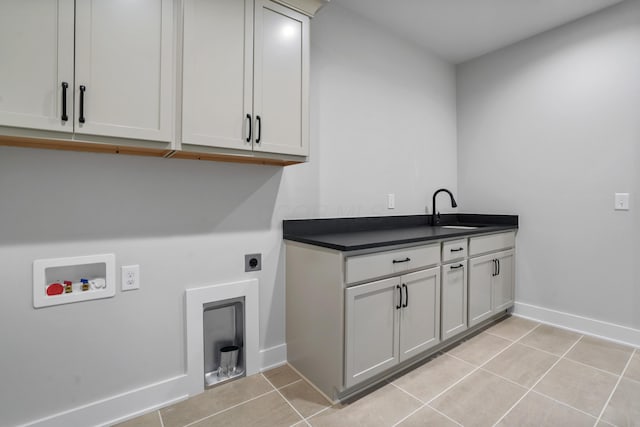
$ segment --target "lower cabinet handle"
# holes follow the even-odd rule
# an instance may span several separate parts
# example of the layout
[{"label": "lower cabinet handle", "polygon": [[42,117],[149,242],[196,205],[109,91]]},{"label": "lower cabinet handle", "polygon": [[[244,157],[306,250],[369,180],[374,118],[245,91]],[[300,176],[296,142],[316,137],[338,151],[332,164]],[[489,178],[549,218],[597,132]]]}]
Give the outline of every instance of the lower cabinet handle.
[{"label": "lower cabinet handle", "polygon": [[80,92],[79,113],[79,120],[78,118],[79,123],[85,123],[84,110],[84,94],[86,90],[86,88],[84,85],[80,85],[79,88]]},{"label": "lower cabinet handle", "polygon": [[252,137],[252,118],[250,114],[246,114],[246,119],[248,119],[249,125],[249,130],[248,135],[246,139],[246,142],[250,142]]},{"label": "lower cabinet handle", "polygon": [[501,266],[500,265],[500,260],[498,259],[496,260],[497,266],[497,271],[496,275],[500,275]]},{"label": "lower cabinet handle", "polygon": [[67,108],[67,93],[68,83],[66,82],[62,82],[62,111],[61,120],[64,121],[68,121]]},{"label": "lower cabinet handle", "polygon": [[464,265],[462,264],[457,264],[459,265],[451,266],[450,268],[451,270],[456,269],[458,269],[464,267]]},{"label": "lower cabinet handle", "polygon": [[261,141],[261,131],[262,129],[261,118],[260,116],[256,116],[256,120],[257,134],[256,141],[255,139],[256,144],[259,144]]},{"label": "lower cabinet handle", "polygon": [[408,257],[402,260],[393,260],[392,263],[394,264],[399,263],[403,263],[411,261],[412,260]]},{"label": "lower cabinet handle", "polygon": [[402,286],[404,288],[405,292],[404,304],[401,306],[404,308],[408,307],[408,289],[407,285],[403,283]]},{"label": "lower cabinet handle", "polygon": [[493,266],[492,276],[496,276],[497,266],[496,260],[494,259],[492,260]]},{"label": "lower cabinet handle", "polygon": [[398,290],[399,297],[399,301],[397,305],[396,304],[396,309],[399,310],[402,306],[402,290],[400,286],[398,285],[396,285],[396,287]]}]

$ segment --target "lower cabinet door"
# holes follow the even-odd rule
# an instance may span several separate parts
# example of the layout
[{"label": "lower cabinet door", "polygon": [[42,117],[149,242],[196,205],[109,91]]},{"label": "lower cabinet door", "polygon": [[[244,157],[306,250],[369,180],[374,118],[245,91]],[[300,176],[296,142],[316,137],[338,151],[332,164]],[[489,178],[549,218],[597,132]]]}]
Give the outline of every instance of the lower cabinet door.
[{"label": "lower cabinet door", "polygon": [[429,269],[401,276],[401,288],[402,294],[400,316],[400,363],[426,350],[440,342],[440,266]]},{"label": "lower cabinet door", "polygon": [[401,310],[401,294],[400,278],[396,277],[347,288],[345,292],[345,387],[350,387],[374,376],[395,365],[399,362],[399,314]]},{"label": "lower cabinet door", "polygon": [[473,326],[488,318],[493,314],[492,303],[492,280],[496,271],[495,254],[491,254],[483,256],[469,259],[468,294],[468,319],[469,327]]},{"label": "lower cabinet door", "polygon": [[460,261],[442,266],[441,314],[441,339],[443,341],[460,333],[467,329],[467,261]]},{"label": "lower cabinet door", "polygon": [[514,286],[515,282],[514,253],[513,249],[495,254],[494,256],[498,263],[497,274],[493,278],[493,311],[496,313],[511,307],[514,303]]}]

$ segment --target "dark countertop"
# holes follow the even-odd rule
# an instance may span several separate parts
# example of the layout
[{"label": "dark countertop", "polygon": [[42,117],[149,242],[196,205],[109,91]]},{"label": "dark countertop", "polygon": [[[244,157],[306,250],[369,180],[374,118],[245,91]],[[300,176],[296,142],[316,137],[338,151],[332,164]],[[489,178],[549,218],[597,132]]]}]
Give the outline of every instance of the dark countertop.
[{"label": "dark countertop", "polygon": [[[431,215],[391,216],[381,217],[343,218],[300,220],[283,220],[283,229],[284,239],[342,251],[350,251],[434,240],[450,239],[460,236],[513,230],[518,228],[518,216],[512,215],[451,214],[442,214],[441,219],[441,226],[434,227],[429,225]],[[443,228],[442,225],[461,225],[480,227],[473,229],[453,229]]]}]

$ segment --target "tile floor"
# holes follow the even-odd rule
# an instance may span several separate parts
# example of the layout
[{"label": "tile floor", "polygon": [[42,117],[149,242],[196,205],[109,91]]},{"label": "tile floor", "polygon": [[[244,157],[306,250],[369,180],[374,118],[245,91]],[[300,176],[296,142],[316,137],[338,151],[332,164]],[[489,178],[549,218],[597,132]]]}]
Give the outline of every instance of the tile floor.
[{"label": "tile floor", "polygon": [[248,426],[482,426],[590,426],[605,427],[640,426],[640,350],[540,324],[516,317],[510,317],[451,349],[440,353],[422,365],[392,378],[376,390],[353,402],[330,406],[325,399],[286,365],[212,389],[187,400],[123,423],[120,427]]}]

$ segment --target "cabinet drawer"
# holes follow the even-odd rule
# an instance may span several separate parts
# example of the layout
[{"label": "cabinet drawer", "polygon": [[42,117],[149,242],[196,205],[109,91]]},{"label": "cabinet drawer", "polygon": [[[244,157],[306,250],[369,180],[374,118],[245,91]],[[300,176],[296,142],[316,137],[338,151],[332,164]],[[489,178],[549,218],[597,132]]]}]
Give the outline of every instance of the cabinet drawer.
[{"label": "cabinet drawer", "polygon": [[486,253],[514,247],[515,243],[515,232],[511,232],[501,233],[475,237],[470,238],[469,245],[469,255],[472,256],[484,253]]},{"label": "cabinet drawer", "polygon": [[345,283],[353,283],[388,275],[435,265],[439,263],[440,257],[440,244],[435,244],[422,246],[350,257],[345,260]]},{"label": "cabinet drawer", "polygon": [[445,263],[453,260],[466,258],[467,254],[467,238],[458,240],[443,242],[442,247],[442,262]]}]

